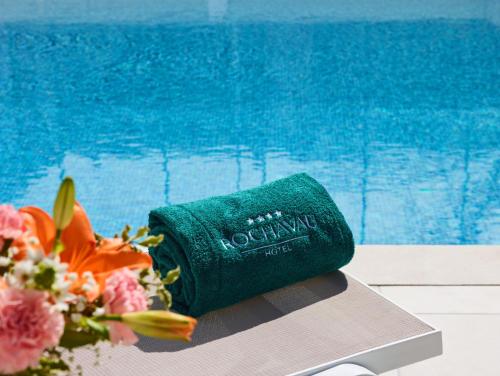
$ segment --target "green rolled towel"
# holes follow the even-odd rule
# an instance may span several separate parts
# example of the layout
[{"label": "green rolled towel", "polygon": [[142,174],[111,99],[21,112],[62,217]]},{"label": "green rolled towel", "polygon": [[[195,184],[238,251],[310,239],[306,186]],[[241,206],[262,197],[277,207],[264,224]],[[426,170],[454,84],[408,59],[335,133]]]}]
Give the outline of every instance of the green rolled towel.
[{"label": "green rolled towel", "polygon": [[179,264],[182,276],[173,284],[168,286],[173,298],[173,308],[181,313],[196,316],[240,301],[244,299],[318,275],[336,270],[350,262],[354,252],[354,244],[352,234],[345,220],[325,188],[307,174],[297,174],[253,189],[188,203],[160,208],[152,211],[149,217],[149,225],[153,235],[164,234],[164,241],[157,247],[150,249],[154,267],[164,275]]}]

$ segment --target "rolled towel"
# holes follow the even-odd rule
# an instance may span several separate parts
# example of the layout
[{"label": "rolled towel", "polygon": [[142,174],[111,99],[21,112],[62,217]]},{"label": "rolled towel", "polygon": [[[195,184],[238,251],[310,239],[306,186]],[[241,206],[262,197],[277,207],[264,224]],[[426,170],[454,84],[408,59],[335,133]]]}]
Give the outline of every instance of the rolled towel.
[{"label": "rolled towel", "polygon": [[350,262],[354,252],[354,244],[352,234],[343,216],[324,187],[306,174],[298,174],[252,189],[179,205],[174,205],[153,210],[148,218],[152,235],[164,234],[164,240],[159,246],[150,249],[154,267],[160,270],[162,276],[179,264],[182,276],[173,284],[168,286],[173,298],[173,308],[181,313],[196,316],[240,301],[244,299],[318,275],[336,270]]}]

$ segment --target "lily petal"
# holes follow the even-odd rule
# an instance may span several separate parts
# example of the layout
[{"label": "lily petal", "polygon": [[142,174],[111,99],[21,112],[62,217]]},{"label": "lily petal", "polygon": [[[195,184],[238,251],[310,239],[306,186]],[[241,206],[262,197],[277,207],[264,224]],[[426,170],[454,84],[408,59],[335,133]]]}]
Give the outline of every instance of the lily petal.
[{"label": "lily petal", "polygon": [[55,227],[51,217],[44,211],[38,207],[28,206],[29,207],[24,207],[19,210],[24,220],[24,224],[28,231],[34,236],[38,238],[46,254],[50,253],[56,233]]},{"label": "lily petal", "polygon": [[69,263],[71,271],[75,271],[81,263],[95,252],[96,241],[91,224],[83,208],[77,203],[74,205],[74,215],[69,225],[62,231],[61,240],[64,245],[64,249],[60,256],[62,262],[66,262]]},{"label": "lily petal", "polygon": [[132,248],[120,238],[105,238],[100,241],[99,246],[98,248],[99,252],[115,252],[124,251],[133,252]]},{"label": "lily petal", "polygon": [[149,268],[152,266],[152,262],[151,258],[148,254],[136,252],[131,250],[129,251],[123,249],[119,252],[115,251],[99,251],[85,260],[83,262],[76,271],[80,273],[87,271],[93,272],[94,276],[100,287],[100,291],[104,290],[106,278],[113,272],[121,268],[140,269]]}]

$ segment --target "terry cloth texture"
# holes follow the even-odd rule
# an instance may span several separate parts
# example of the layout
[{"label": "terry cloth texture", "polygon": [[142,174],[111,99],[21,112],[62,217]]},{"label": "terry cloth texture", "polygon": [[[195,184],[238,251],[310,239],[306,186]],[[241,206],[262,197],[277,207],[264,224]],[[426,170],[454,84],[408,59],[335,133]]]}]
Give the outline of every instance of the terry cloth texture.
[{"label": "terry cloth texture", "polygon": [[236,303],[244,299],[318,275],[339,269],[350,261],[354,252],[354,243],[352,234],[343,216],[324,187],[311,177],[303,173],[290,176],[253,189],[188,203],[160,208],[152,211],[149,217],[149,225],[153,235],[163,234],[165,238],[159,246],[150,249],[154,267],[164,275],[179,264],[182,274],[176,282],[168,287],[173,297],[173,309],[184,314],[198,316],[209,311]]}]

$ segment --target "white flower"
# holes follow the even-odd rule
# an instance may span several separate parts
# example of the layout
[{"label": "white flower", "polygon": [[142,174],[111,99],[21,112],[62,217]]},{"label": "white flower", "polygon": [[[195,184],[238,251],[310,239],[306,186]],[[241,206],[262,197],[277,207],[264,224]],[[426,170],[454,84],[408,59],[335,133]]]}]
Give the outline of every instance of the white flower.
[{"label": "white flower", "polygon": [[39,243],[39,242],[38,238],[37,238],[33,236],[32,236],[28,238],[28,243],[31,245],[38,245]]},{"label": "white flower", "polygon": [[57,272],[63,273],[67,271],[68,265],[67,263],[61,263],[60,260],[59,256],[54,256],[56,257],[47,257],[43,259],[43,263],[48,267],[52,268]]},{"label": "white flower", "polygon": [[60,297],[65,301],[70,301],[68,302],[74,301],[77,297],[77,295],[70,293],[66,292],[65,294]]},{"label": "white flower", "polygon": [[103,307],[100,307],[96,308],[93,314],[95,316],[101,316],[105,314],[105,309]]},{"label": "white flower", "polygon": [[6,274],[5,276],[5,280],[8,286],[9,285],[10,287],[19,288],[23,288],[23,281],[19,279],[15,276],[11,274]]},{"label": "white flower", "polygon": [[93,273],[89,271],[85,271],[82,275],[83,278],[87,280],[86,281],[82,286],[82,290],[86,292],[91,291],[97,286],[97,283],[94,278]]},{"label": "white flower", "polygon": [[14,274],[17,278],[24,278],[28,277],[32,275],[34,271],[34,265],[33,261],[28,259],[29,260],[18,261],[20,262],[15,263],[14,268],[13,266]]},{"label": "white flower", "polygon": [[86,279],[90,279],[91,277],[93,280],[93,273],[90,271],[85,271],[84,273],[83,271],[82,277]]},{"label": "white flower", "polygon": [[33,261],[35,263],[37,263],[42,260],[44,256],[42,252],[38,250],[34,249],[28,249],[27,254],[29,259]]},{"label": "white flower", "polygon": [[56,310],[60,312],[64,312],[68,310],[69,309],[69,305],[67,303],[63,302],[57,302],[54,306]]},{"label": "white flower", "polygon": [[73,322],[75,323],[79,323],[81,321],[82,317],[83,316],[79,313],[72,313],[70,317]]},{"label": "white flower", "polygon": [[56,290],[62,292],[60,293],[64,293],[68,291],[72,284],[72,282],[70,281],[66,281],[63,277],[59,276],[58,277],[53,285],[53,288]]},{"label": "white flower", "polygon": [[76,307],[75,307],[78,312],[82,312],[84,310],[86,306],[84,302],[80,300],[76,305]]},{"label": "white flower", "polygon": [[78,274],[75,272],[69,272],[71,273],[67,273],[66,276],[67,280],[71,282],[75,282],[78,278]]},{"label": "white flower", "polygon": [[68,268],[68,264],[66,263],[58,263],[56,267],[56,271],[60,272],[61,273],[66,273],[66,272]]},{"label": "white flower", "polygon": [[19,249],[17,247],[13,246],[8,249],[8,256],[11,258],[19,253]]},{"label": "white flower", "polygon": [[1,256],[0,257],[0,267],[4,267],[9,265],[11,261],[11,259],[7,257]]},{"label": "white flower", "polygon": [[70,289],[74,282],[70,279],[73,279],[73,274],[77,277],[76,273],[63,273],[60,272],[56,274],[56,279],[52,287],[53,288],[55,297],[58,302],[65,303],[70,302],[74,302],[76,297],[75,295],[69,292]]},{"label": "white flower", "polygon": [[87,282],[82,285],[82,290],[85,292],[89,292],[93,290],[94,290],[97,285],[95,281],[92,281],[88,280]]}]

